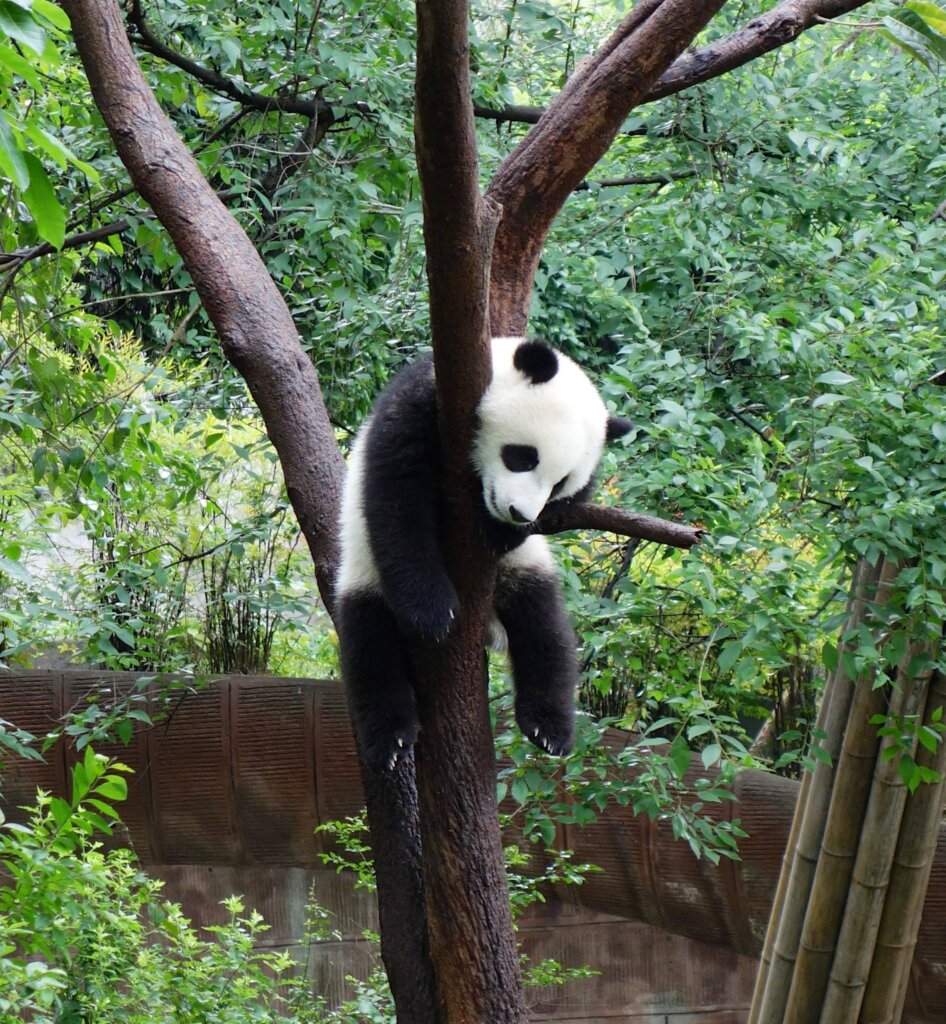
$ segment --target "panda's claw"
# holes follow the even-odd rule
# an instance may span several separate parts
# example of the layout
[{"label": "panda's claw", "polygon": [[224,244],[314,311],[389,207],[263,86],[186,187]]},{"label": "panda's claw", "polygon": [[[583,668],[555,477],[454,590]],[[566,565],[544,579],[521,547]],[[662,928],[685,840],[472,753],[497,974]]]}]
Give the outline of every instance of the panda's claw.
[{"label": "panda's claw", "polygon": [[397,740],[399,748],[403,748],[404,746],[404,742],[403,738],[399,737],[398,736],[398,740]]},{"label": "panda's claw", "polygon": [[574,738],[574,711],[572,705],[561,709],[549,700],[523,699],[522,694],[517,694],[516,718],[523,735],[538,748],[553,756],[564,756],[571,751]]}]

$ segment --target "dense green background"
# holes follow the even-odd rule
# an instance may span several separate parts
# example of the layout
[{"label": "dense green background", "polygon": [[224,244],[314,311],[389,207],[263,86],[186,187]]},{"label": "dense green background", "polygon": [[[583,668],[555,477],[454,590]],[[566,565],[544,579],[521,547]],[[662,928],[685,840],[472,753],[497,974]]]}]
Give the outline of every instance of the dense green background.
[{"label": "dense green background", "polygon": [[[942,633],[946,579],[946,390],[929,379],[944,367],[946,157],[942,150],[946,111],[937,62],[946,54],[933,4],[912,4],[913,12],[875,3],[723,78],[637,110],[586,188],[572,196],[552,232],[538,276],[530,329],[564,348],[595,374],[610,405],[638,426],[601,469],[603,500],[707,526],[712,538],[689,555],[603,536],[566,536],[559,543],[566,587],[582,641],[584,740],[565,770],[582,799],[566,811],[580,820],[612,796],[671,818],[696,851],[728,854],[733,837],[680,804],[676,786],[691,750],[727,771],[758,756],[794,773],[803,754],[813,696],[834,661],[838,627],[855,558],[890,554],[909,562],[882,632],[858,637],[851,668],[897,664],[908,632]],[[335,674],[335,643],[282,490],[279,468],[243,384],[222,356],[188,277],[161,227],[130,188],[90,98],[60,10],[46,0],[0,0],[0,252],[0,318],[0,660],[11,668],[57,659],[110,669]],[[346,446],[383,382],[427,343],[424,260],[412,141],[413,6],[396,0],[295,3],[161,0],[146,11],[152,32],[174,50],[259,95],[322,97],[337,120],[313,154],[274,187],[267,175],[306,130],[304,117],[254,109],[142,50],[147,78],[207,175],[261,250],[318,369],[340,444]],[[621,15],[623,3],[508,0],[478,4],[474,27],[475,100],[481,105],[544,104]],[[544,765],[506,736],[516,766],[501,781],[538,832],[548,834],[556,789]],[[645,730],[647,743],[626,755],[649,768],[643,782],[620,789],[596,748],[594,720],[604,716]],[[128,707],[91,706],[65,725],[84,746],[109,730],[129,734]],[[528,126],[479,120],[483,183]],[[40,255],[33,248],[121,220],[127,225],[97,242]],[[727,4],[708,37],[726,34],[767,4]],[[779,739],[750,757],[751,732],[776,707]],[[12,726],[0,730],[0,743],[16,750],[30,741]]]}]

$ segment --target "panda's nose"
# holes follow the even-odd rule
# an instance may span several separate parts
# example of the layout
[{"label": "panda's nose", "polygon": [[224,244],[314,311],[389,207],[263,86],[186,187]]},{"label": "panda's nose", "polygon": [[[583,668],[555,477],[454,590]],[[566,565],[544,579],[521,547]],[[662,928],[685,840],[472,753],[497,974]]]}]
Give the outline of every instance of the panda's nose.
[{"label": "panda's nose", "polygon": [[515,505],[510,505],[508,510],[510,518],[516,523],[525,524],[531,521],[528,517],[524,515],[517,509]]}]

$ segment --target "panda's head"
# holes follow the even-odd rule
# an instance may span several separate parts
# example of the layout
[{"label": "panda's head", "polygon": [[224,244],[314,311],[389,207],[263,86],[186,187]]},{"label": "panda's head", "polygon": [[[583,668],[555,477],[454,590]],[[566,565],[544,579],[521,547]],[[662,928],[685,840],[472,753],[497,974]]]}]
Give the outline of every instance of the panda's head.
[{"label": "panda's head", "polygon": [[473,451],[474,466],[481,480],[486,509],[494,520],[521,527],[534,521],[550,501],[568,499],[584,491],[592,479],[606,442],[630,431],[631,423],[610,416],[590,380],[571,359],[551,349],[544,342],[519,338],[493,338],[492,343],[492,379],[478,406],[479,425]]}]

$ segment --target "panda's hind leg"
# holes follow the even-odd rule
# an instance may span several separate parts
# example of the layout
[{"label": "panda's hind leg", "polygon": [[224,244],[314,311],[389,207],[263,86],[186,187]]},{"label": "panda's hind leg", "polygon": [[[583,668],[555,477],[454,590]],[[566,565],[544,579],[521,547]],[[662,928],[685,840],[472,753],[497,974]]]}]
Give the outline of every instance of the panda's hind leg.
[{"label": "panda's hind leg", "polygon": [[528,541],[501,560],[495,599],[495,611],[506,632],[515,692],[515,712],[520,731],[535,745],[555,755],[568,754],[573,746],[575,718],[575,696],[578,679],[578,667],[574,635],[566,613],[563,596],[547,546],[542,538],[530,537]]},{"label": "panda's hind leg", "polygon": [[394,617],[380,595],[368,591],[340,595],[337,611],[337,624],[340,641],[342,671],[350,713],[357,735],[361,755],[370,768],[377,771],[394,769],[399,758],[416,742],[419,729],[414,693],[410,678],[408,656]]}]

